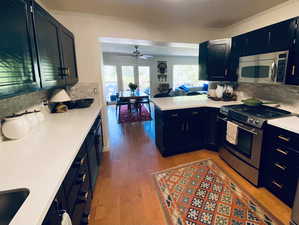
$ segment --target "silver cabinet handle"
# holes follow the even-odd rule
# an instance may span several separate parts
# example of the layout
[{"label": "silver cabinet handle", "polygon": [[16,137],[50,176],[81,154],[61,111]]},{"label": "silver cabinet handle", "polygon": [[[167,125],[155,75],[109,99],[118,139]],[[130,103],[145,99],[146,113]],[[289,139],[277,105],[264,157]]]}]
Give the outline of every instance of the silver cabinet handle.
[{"label": "silver cabinet handle", "polygon": [[283,187],[283,185],[276,182],[277,181],[272,181],[272,185],[273,184],[280,189],[284,188]]},{"label": "silver cabinet handle", "polygon": [[276,151],[282,154],[287,155],[288,155],[288,152],[279,148],[277,148]]},{"label": "silver cabinet handle", "polygon": [[294,64],[292,67],[292,73],[291,73],[293,77],[295,74],[296,66]]},{"label": "silver cabinet handle", "polygon": [[279,135],[278,138],[284,141],[289,142],[290,140],[290,138],[285,137],[281,135]]},{"label": "silver cabinet handle", "polygon": [[286,167],[281,165],[277,163],[274,163],[275,166],[284,171],[286,170]]}]

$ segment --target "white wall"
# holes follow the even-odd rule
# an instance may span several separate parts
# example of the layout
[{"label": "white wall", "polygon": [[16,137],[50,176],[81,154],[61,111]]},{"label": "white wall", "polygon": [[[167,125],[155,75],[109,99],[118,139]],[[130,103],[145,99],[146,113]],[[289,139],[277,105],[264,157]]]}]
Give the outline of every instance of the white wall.
[{"label": "white wall", "polygon": [[[149,24],[112,17],[103,16],[78,13],[55,11],[51,11],[52,15],[74,33],[75,37],[78,70],[79,76],[79,82],[98,82],[100,93],[102,94],[101,99],[102,104],[104,105],[105,101],[103,93],[102,80],[102,76],[101,74],[103,62],[99,40],[100,37],[111,37],[135,39],[169,42],[177,42],[198,43],[210,39],[214,39],[221,36],[219,30],[202,29],[197,27],[179,26],[174,27],[160,26],[156,26]],[[104,135],[106,147],[109,148],[109,144],[107,134],[108,132],[106,106],[103,110],[104,112]]]},{"label": "white wall", "polygon": [[299,0],[290,0],[285,3],[279,5],[263,12],[243,20],[230,26],[225,29],[225,31],[224,35],[227,36],[234,36],[254,30],[279,22],[295,17],[299,16]]},{"label": "white wall", "polygon": [[[151,85],[152,95],[158,93],[157,89],[160,83],[157,76],[157,61],[167,61],[168,69],[167,78],[168,78],[167,82],[169,83],[171,88],[173,87],[173,65],[198,65],[198,57],[192,56],[155,56],[149,60],[144,60],[140,59],[136,60],[134,57],[116,54],[114,53],[103,53],[103,61],[105,65],[113,65],[117,66],[118,75],[120,78],[121,70],[121,66],[125,65],[142,66],[150,66]],[[121,80],[119,79],[119,87],[121,87]]]}]

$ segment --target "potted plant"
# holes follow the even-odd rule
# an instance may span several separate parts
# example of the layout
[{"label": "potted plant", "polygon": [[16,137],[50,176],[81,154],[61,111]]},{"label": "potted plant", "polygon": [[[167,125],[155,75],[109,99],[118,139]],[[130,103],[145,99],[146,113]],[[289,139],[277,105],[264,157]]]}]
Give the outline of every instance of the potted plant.
[{"label": "potted plant", "polygon": [[128,85],[132,93],[134,93],[138,86],[138,85],[133,83],[129,83],[129,85]]}]

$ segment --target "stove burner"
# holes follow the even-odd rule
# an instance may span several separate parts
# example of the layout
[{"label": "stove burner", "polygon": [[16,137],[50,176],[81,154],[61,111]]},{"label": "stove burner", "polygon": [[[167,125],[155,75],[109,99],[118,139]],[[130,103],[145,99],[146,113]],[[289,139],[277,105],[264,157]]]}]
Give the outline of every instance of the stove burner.
[{"label": "stove burner", "polygon": [[238,111],[245,113],[252,116],[257,117],[264,119],[267,119],[278,118],[285,115],[291,114],[290,112],[272,107],[266,106],[251,107],[249,106],[243,106],[239,108],[237,107],[236,106],[235,110]]},{"label": "stove burner", "polygon": [[230,119],[247,124],[248,124],[255,127],[261,128],[267,120],[277,118],[283,117],[291,114],[290,112],[272,107],[266,106],[265,105],[253,107],[242,104],[240,105],[233,105],[221,107],[220,113],[224,114]]}]

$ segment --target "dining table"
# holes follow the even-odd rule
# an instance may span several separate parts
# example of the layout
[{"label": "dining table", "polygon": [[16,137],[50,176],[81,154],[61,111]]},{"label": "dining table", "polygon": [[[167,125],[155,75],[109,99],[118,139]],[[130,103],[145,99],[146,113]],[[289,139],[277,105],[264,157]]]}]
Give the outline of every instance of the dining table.
[{"label": "dining table", "polygon": [[119,92],[119,98],[125,101],[128,100],[132,100],[132,99],[136,100],[144,98],[149,98],[149,95],[142,91],[137,90],[133,92],[131,91],[123,91]]},{"label": "dining table", "polygon": [[[149,104],[149,109],[150,107],[150,105],[149,94],[139,90],[137,90],[133,92],[131,91],[121,91],[118,96],[119,102],[117,102],[117,105],[120,104],[124,105],[124,102],[127,106],[128,104],[128,112],[131,113],[132,113],[133,110],[132,109],[136,109],[137,112],[141,103]],[[132,107],[133,105],[133,108]],[[141,111],[140,112],[141,114]]]}]

